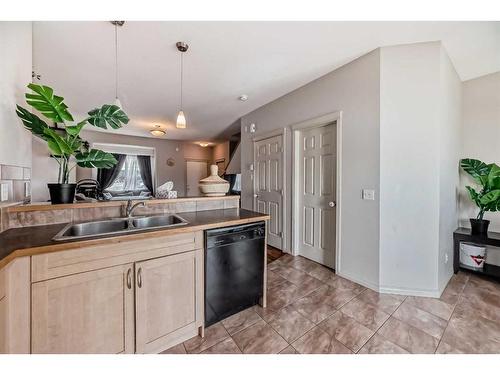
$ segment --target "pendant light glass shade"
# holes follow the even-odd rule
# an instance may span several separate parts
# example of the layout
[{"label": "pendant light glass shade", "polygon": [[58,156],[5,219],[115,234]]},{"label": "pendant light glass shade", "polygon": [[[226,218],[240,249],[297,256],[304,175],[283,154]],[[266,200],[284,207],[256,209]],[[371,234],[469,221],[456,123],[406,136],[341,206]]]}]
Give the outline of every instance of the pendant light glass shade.
[{"label": "pendant light glass shade", "polygon": [[186,127],[186,119],[183,111],[181,109],[178,114],[176,123],[176,127],[180,129],[185,129]]},{"label": "pendant light glass shade", "polygon": [[114,106],[115,105],[122,109],[123,108],[120,100],[118,97],[116,97],[114,102]]},{"label": "pendant light glass shade", "polygon": [[124,22],[125,21],[114,21],[110,22],[114,25],[115,30],[115,99],[114,104],[123,110],[123,107],[120,100],[118,96],[119,87],[118,74],[118,28],[119,26],[123,26]]},{"label": "pendant light glass shade", "polygon": [[180,58],[181,62],[180,67],[181,67],[180,76],[180,110],[177,117],[176,123],[176,127],[179,129],[185,129],[187,126],[186,119],[183,110],[183,54],[187,51],[189,46],[186,43],[182,42],[177,42],[176,45],[179,52],[181,52]]}]

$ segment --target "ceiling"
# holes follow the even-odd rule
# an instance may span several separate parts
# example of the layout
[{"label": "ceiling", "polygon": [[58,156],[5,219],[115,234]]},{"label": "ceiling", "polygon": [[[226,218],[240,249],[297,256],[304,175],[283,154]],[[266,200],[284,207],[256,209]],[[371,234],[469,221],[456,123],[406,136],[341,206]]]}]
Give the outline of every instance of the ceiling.
[{"label": "ceiling", "polygon": [[[500,70],[500,22],[145,22],[127,21],[119,31],[119,95],[122,105],[132,121],[119,133],[147,137],[154,124],[160,124],[167,132],[166,139],[199,141],[215,140],[241,116],[323,75],[380,46],[441,40],[463,81]],[[54,87],[58,94],[64,96],[73,114],[79,117],[91,109],[114,100],[115,71],[114,58],[114,28],[108,21],[95,22],[35,22],[33,32],[33,62],[35,71],[42,76],[41,82]],[[184,60],[184,109],[189,127],[183,130],[175,128],[175,120],[179,107],[180,57],[175,45],[176,41],[186,41],[190,46]],[[242,93],[248,95],[248,100],[244,102],[237,100]]]}]

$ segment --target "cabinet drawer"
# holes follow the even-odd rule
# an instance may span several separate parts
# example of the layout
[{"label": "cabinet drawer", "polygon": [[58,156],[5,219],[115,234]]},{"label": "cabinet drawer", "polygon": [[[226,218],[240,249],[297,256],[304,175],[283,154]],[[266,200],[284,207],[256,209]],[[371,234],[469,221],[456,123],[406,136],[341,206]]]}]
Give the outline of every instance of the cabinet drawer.
[{"label": "cabinet drawer", "polygon": [[77,273],[145,260],[203,248],[203,231],[198,231],[137,240],[122,238],[116,243],[89,246],[74,250],[69,250],[32,256],[32,282],[36,282]]}]

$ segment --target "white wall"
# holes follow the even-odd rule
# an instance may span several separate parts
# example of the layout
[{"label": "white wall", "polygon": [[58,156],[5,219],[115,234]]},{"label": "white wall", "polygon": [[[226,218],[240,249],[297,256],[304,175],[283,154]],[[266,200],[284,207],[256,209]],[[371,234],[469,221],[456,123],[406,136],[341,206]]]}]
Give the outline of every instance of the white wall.
[{"label": "white wall", "polygon": [[0,49],[1,53],[0,62],[0,164],[27,167],[31,167],[31,134],[25,130],[15,112],[16,104],[27,107],[24,96],[27,85],[31,82],[32,62],[32,22],[0,22]]},{"label": "white wall", "polygon": [[438,290],[443,291],[453,272],[453,242],[452,233],[459,225],[459,201],[458,197],[459,175],[459,163],[462,144],[462,83],[454,67],[443,46],[441,46],[440,81],[441,86],[439,102],[440,108],[440,134],[439,138],[440,146],[439,151],[440,169],[439,180],[440,194],[439,223],[439,255],[437,259],[438,275]]},{"label": "white wall", "polygon": [[[452,233],[458,223],[456,190],[458,185],[458,164],[461,139],[460,132],[461,115],[460,111],[461,83],[440,42],[434,42],[381,48],[381,122],[380,137],[381,141],[380,174],[381,203],[380,212],[380,291],[397,293],[433,296],[438,296],[451,275],[452,259]],[[445,253],[449,255],[448,263],[444,264]]]},{"label": "white wall", "polygon": [[[377,287],[379,278],[379,240],[379,200],[367,201],[361,199],[361,190],[365,188],[374,189],[378,197],[379,178],[379,51],[376,50],[250,113],[242,118],[241,160],[242,174],[242,208],[253,209],[253,182],[248,168],[253,160],[252,134],[243,132],[246,126],[254,122],[257,127],[256,136],[271,130],[287,127],[296,123],[338,111],[342,111],[342,140],[343,144],[342,163],[343,172],[342,191],[342,227],[341,231],[342,263],[338,271],[345,276],[369,286]],[[290,250],[291,218],[288,214],[286,218],[286,248]],[[291,186],[291,152],[286,156],[287,186]],[[287,189],[287,212],[291,212],[291,189]],[[287,132],[286,147],[291,150],[291,132]]]},{"label": "white wall", "polygon": [[[500,166],[500,72],[499,72],[463,82],[462,88],[463,94],[463,146],[461,158],[473,158],[482,160],[487,163],[496,163]],[[478,211],[476,206],[471,202],[465,189],[465,185],[470,185],[474,183],[469,176],[461,171],[460,176],[460,221],[462,226],[470,227],[469,218],[475,218]],[[486,213],[484,218],[491,221],[490,230],[500,232],[500,213]]]},{"label": "white wall", "polygon": [[435,291],[437,283],[437,273],[435,268],[438,244],[439,164],[437,159],[439,130],[438,129],[439,47],[437,43],[388,47],[381,49],[381,135],[380,198],[381,202],[380,217],[380,288],[389,292],[403,292],[407,290]]}]

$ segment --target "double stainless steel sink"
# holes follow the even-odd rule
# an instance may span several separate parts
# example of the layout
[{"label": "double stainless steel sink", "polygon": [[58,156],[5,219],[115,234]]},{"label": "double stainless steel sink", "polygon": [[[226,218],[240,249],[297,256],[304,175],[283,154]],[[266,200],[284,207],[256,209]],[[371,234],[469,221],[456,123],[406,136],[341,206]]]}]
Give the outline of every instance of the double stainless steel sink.
[{"label": "double stainless steel sink", "polygon": [[139,217],[120,218],[98,221],[79,223],[70,223],[53,238],[55,240],[67,240],[110,235],[123,234],[151,229],[167,228],[185,225],[189,223],[178,215],[169,214],[171,215],[137,216]]}]

